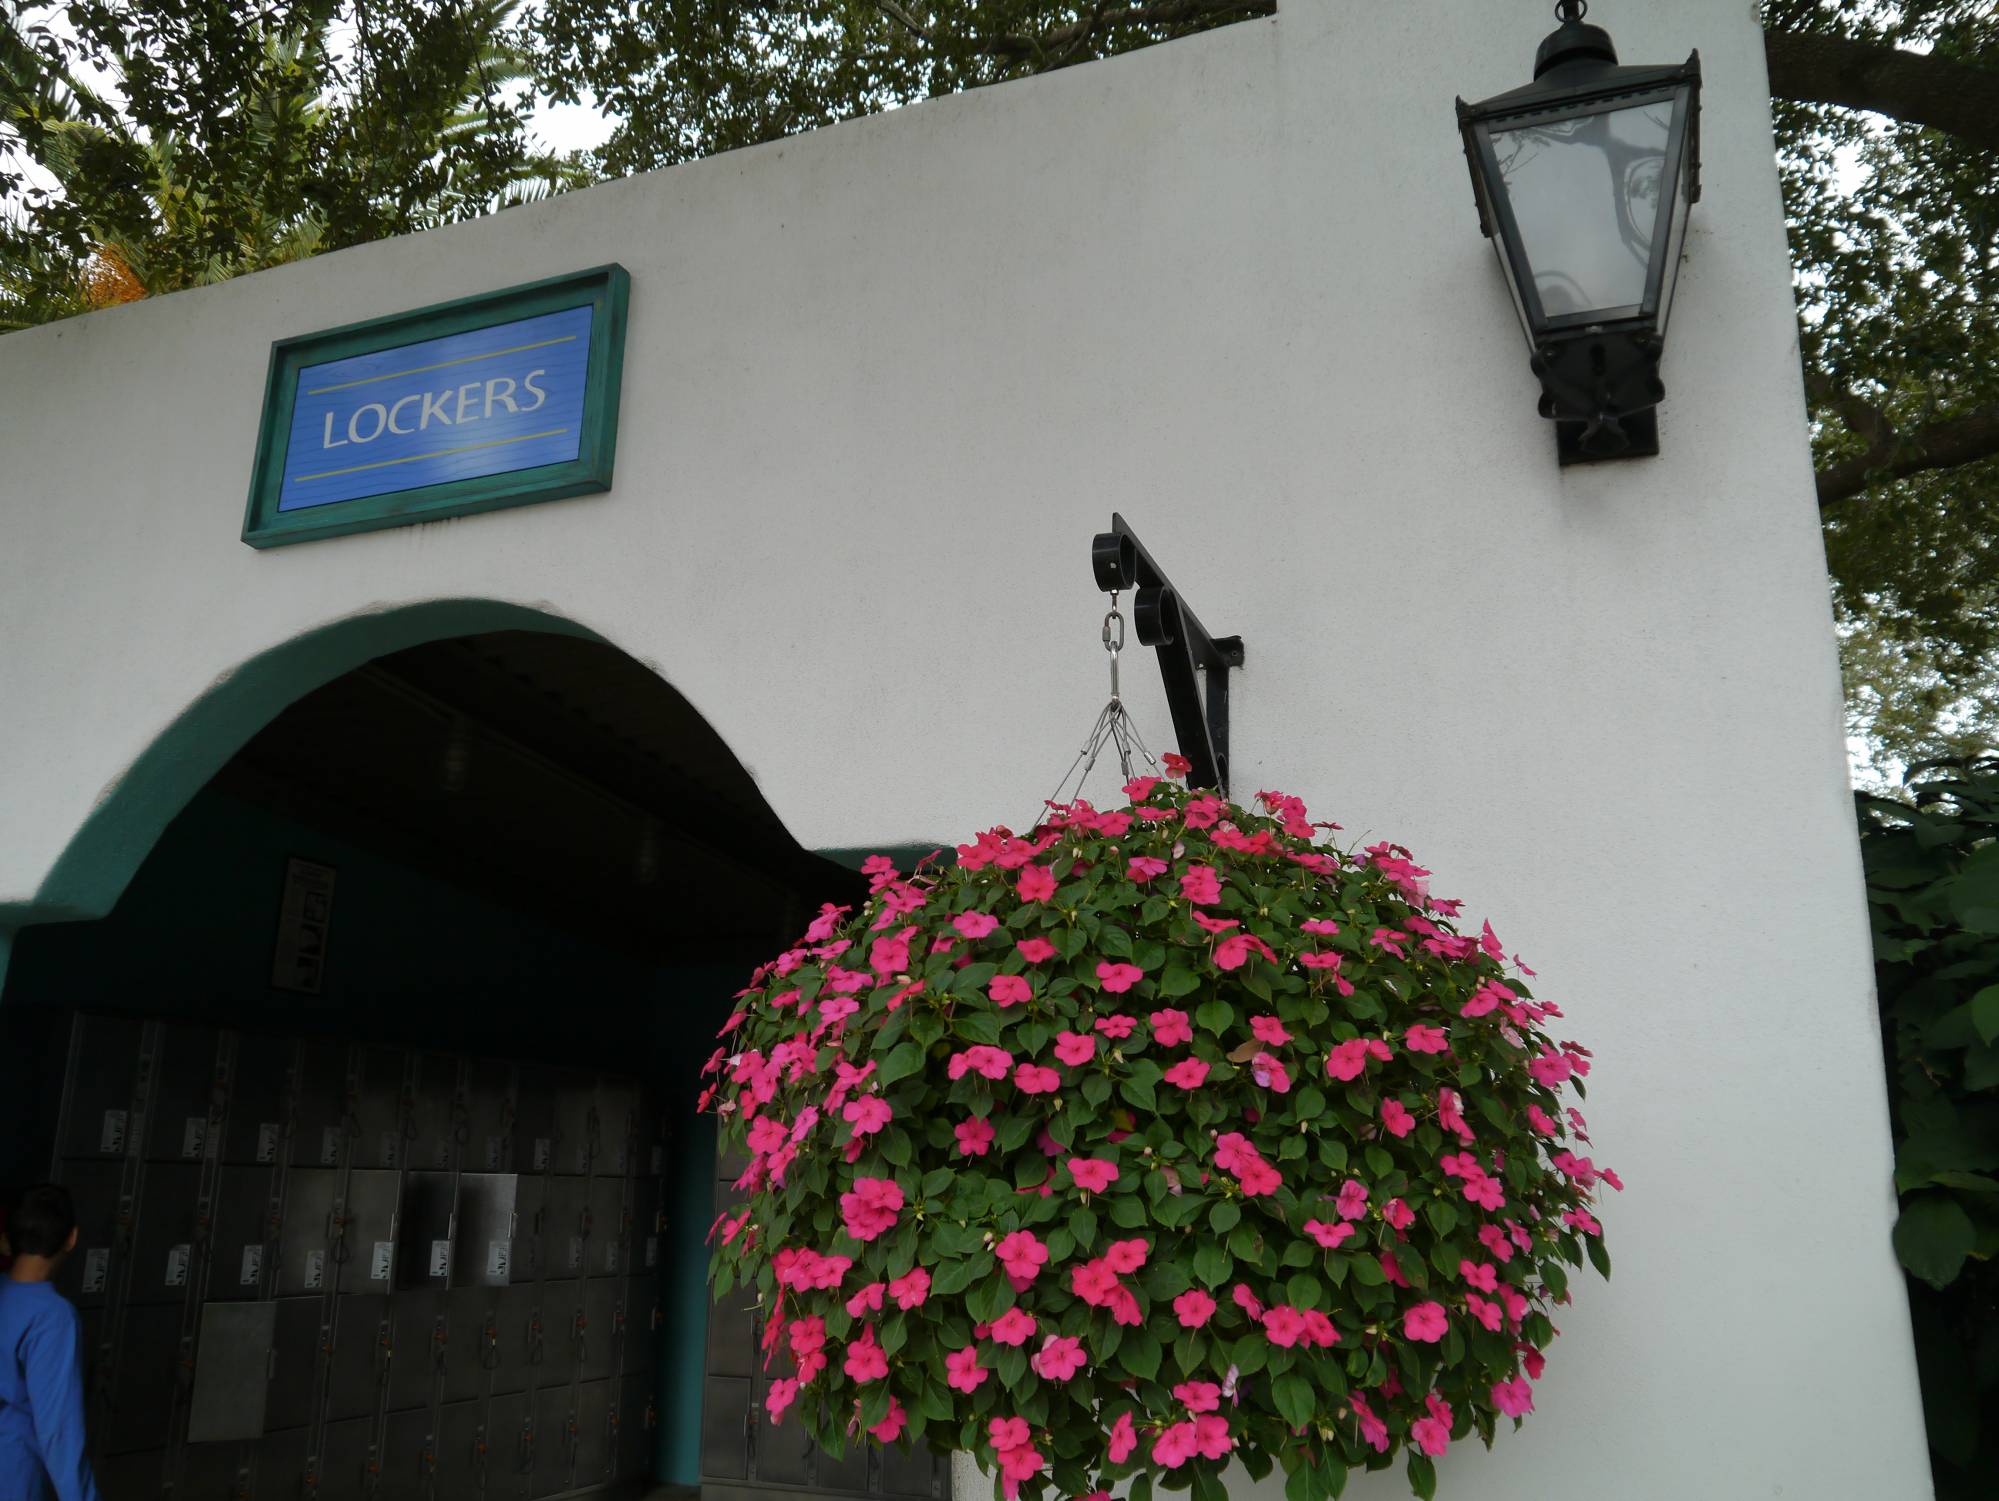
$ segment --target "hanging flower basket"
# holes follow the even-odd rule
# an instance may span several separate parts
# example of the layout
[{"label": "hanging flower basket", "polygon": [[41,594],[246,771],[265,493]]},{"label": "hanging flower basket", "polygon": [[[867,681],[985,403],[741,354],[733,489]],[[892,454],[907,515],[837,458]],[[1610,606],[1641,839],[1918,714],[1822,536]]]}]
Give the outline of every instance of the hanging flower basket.
[{"label": "hanging flower basket", "polygon": [[983,833],[945,869],[904,876],[877,856],[863,909],[825,908],[798,944],[758,971],[726,1025],[701,1107],[720,1111],[725,1143],[749,1154],[744,1204],[717,1219],[712,1274],[718,1290],[754,1286],[762,1302],[769,1420],[801,1423],[831,1452],[871,1439],[975,1453],[1007,1496],[1086,1496],[1123,1480],[1144,1501],[1155,1483],[1221,1501],[1224,1467],[1287,1471],[1289,1501],[1338,1496],[1350,1468],[1384,1469],[1401,1453],[1417,1494],[1434,1491],[1433,1456],[1529,1413],[1571,1266],[1610,1270],[1590,1201],[1616,1175],[1575,1154],[1585,1124],[1559,1093],[1589,1071],[1587,1049],[1543,1034],[1557,1007],[1532,1000],[1489,928],[1465,937],[1405,850],[1385,844],[1345,852],[1325,844],[1295,797],[1259,793],[1260,814],[1151,776],[1135,779],[1124,810],[1060,806],[1028,837]]}]

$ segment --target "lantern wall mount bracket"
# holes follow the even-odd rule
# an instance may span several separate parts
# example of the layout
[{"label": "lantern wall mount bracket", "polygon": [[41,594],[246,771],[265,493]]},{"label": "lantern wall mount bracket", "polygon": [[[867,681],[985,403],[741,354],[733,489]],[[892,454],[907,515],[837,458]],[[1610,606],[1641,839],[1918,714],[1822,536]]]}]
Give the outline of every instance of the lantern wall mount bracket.
[{"label": "lantern wall mount bracket", "polygon": [[[1119,512],[1113,514],[1111,530],[1096,535],[1092,544],[1092,564],[1096,582],[1104,592],[1136,589],[1133,615],[1140,643],[1155,648],[1180,754],[1189,761],[1188,786],[1228,790],[1229,750],[1229,671],[1244,664],[1244,648],[1241,636],[1214,637],[1208,632]],[[1204,701],[1199,677],[1204,671],[1207,679]]]}]

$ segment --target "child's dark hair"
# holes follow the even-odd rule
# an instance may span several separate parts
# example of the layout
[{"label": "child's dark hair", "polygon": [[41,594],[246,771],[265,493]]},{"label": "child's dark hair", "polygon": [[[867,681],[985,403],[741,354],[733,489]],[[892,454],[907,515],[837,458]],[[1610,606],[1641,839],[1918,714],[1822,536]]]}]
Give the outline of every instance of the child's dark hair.
[{"label": "child's dark hair", "polygon": [[57,1184],[37,1184],[22,1190],[11,1206],[5,1222],[5,1231],[12,1253],[17,1257],[28,1255],[55,1257],[63,1252],[76,1225],[73,1202],[67,1189]]}]

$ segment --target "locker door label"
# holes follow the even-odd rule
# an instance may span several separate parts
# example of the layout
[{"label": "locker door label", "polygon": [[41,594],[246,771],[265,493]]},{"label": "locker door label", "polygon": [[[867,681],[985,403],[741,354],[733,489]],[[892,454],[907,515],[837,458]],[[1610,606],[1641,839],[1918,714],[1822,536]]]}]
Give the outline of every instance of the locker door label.
[{"label": "locker door label", "polygon": [[390,1278],[393,1256],[393,1241],[375,1241],[373,1245],[370,1261],[370,1280],[386,1281]]},{"label": "locker door label", "polygon": [[619,1269],[619,1242],[612,1240],[605,1243],[605,1269],[607,1273],[616,1273]]},{"label": "locker door label", "polygon": [[579,1174],[588,1174],[590,1170],[592,1154],[591,1146],[587,1140],[578,1144],[576,1151],[576,1166],[575,1171]]},{"label": "locker door label", "polygon": [[613,1176],[624,1176],[627,1168],[627,1145],[621,1140],[616,1147],[613,1154]]},{"label": "locker door label", "polygon": [[279,1123],[266,1122],[259,1125],[255,1160],[259,1163],[266,1164],[276,1162],[280,1130]]},{"label": "locker door label", "polygon": [[657,1260],[658,1240],[657,1235],[648,1235],[645,1240],[644,1266],[648,1269],[655,1268]]},{"label": "locker door label", "polygon": [[334,1166],[338,1164],[340,1149],[340,1128],[336,1124],[323,1127],[320,1160],[321,1166]]},{"label": "locker door label", "polygon": [[182,1287],[186,1285],[192,1245],[184,1243],[171,1247],[168,1255],[165,1279],[165,1285],[169,1287]]},{"label": "locker door label", "polygon": [[307,1254],[303,1287],[310,1292],[324,1289],[326,1254],[324,1249],[314,1249]]},{"label": "locker door label", "polygon": [[181,1154],[184,1159],[198,1159],[202,1154],[206,1142],[207,1122],[206,1117],[196,1116],[185,1117]]},{"label": "locker door label", "polygon": [[429,1275],[433,1277],[445,1277],[448,1272],[450,1256],[450,1241],[446,1239],[433,1239],[430,1244]]},{"label": "locker door label", "polygon": [[83,1266],[82,1292],[89,1294],[100,1293],[104,1291],[108,1278],[109,1248],[89,1248],[85,1254]]},{"label": "locker door label", "polygon": [[569,1248],[567,1260],[568,1269],[572,1271],[580,1271],[583,1264],[583,1238],[579,1236],[572,1236],[569,1240]]},{"label": "locker door label", "polygon": [[400,1165],[399,1158],[400,1137],[398,1131],[386,1130],[380,1134],[380,1156],[383,1167],[393,1168]]},{"label": "locker door label", "polygon": [[510,1276],[511,1258],[509,1241],[502,1239],[489,1240],[488,1254],[486,1264],[486,1274],[489,1279],[503,1280]]},{"label": "locker door label", "polygon": [[247,1245],[243,1247],[239,1276],[239,1287],[255,1287],[260,1284],[263,1246],[259,1245]]},{"label": "locker door label", "polygon": [[549,1167],[552,1151],[552,1142],[550,1138],[539,1137],[534,1140],[533,1159],[533,1167],[535,1171],[546,1171]]},{"label": "locker door label", "polygon": [[125,1147],[128,1113],[124,1110],[113,1109],[104,1111],[100,1141],[100,1151],[111,1154],[122,1153]]},{"label": "locker door label", "polygon": [[498,1171],[502,1163],[502,1143],[504,1139],[501,1135],[487,1135],[485,1142],[485,1166],[488,1171]]},{"label": "locker door label", "polygon": [[434,1155],[434,1167],[441,1169],[448,1169],[451,1165],[451,1141],[447,1138],[441,1138],[435,1143]]}]

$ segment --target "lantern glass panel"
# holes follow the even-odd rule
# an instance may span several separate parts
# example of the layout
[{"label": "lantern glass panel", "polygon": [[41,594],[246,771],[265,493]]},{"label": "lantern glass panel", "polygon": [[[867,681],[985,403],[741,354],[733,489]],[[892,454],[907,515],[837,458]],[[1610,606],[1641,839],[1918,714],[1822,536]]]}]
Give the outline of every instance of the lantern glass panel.
[{"label": "lantern glass panel", "polygon": [[1544,320],[1557,324],[1597,318],[1635,316],[1644,309],[1654,239],[1660,223],[1659,198],[1673,119],[1673,100],[1666,98],[1550,119],[1494,124],[1490,143]]}]

